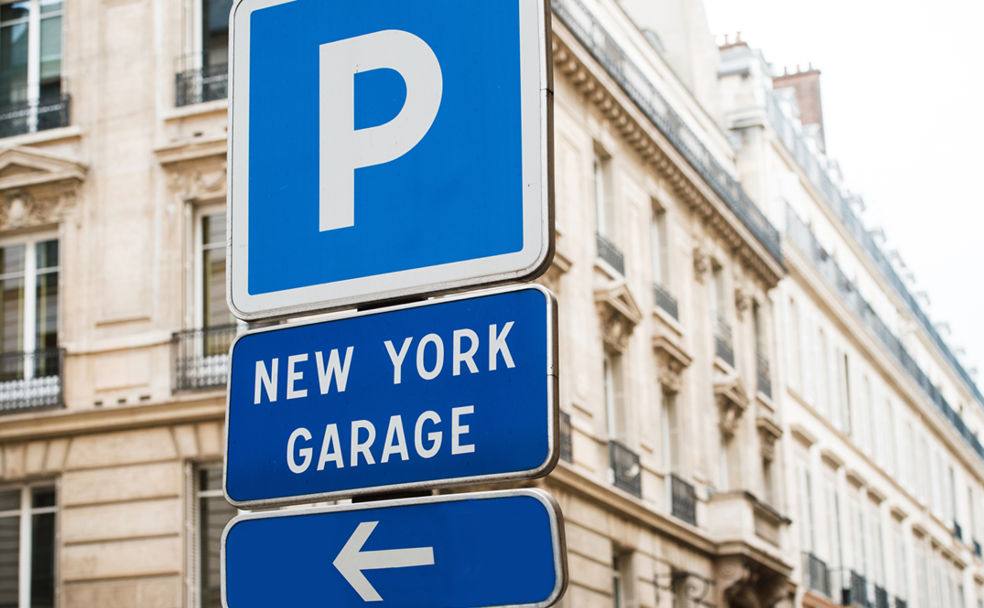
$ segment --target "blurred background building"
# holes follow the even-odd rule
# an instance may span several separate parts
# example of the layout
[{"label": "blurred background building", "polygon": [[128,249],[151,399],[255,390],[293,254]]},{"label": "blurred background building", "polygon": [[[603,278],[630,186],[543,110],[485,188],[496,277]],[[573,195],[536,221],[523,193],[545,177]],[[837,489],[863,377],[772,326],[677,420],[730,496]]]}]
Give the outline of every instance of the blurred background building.
[{"label": "blurred background building", "polygon": [[[560,310],[562,463],[540,485],[558,497],[566,517],[571,581],[564,608],[618,608],[822,606],[976,608],[984,605],[983,590],[984,398],[901,280],[900,260],[889,259],[859,218],[864,203],[844,190],[838,166],[825,155],[818,70],[778,75],[758,51],[737,38],[719,47],[709,31],[700,0],[553,0],[557,257],[541,281],[558,295]],[[234,321],[225,304],[225,232],[228,14],[232,0],[66,0],[26,0],[0,5],[0,347],[0,606],[187,607],[219,606],[219,534],[235,512],[221,496],[221,465],[228,347],[246,325]]]}]

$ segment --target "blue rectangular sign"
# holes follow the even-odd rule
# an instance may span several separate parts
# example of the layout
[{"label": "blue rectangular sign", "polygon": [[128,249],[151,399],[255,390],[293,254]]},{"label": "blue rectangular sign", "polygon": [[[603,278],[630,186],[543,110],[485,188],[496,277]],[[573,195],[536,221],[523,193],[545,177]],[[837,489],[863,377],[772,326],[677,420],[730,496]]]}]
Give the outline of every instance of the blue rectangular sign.
[{"label": "blue rectangular sign", "polygon": [[546,288],[530,285],[355,314],[333,320],[249,332],[232,344],[228,398],[224,488],[230,504],[246,508],[305,502],[369,493],[536,477],[547,474],[557,462],[556,300]]},{"label": "blue rectangular sign", "polygon": [[230,170],[230,308],[242,319],[255,319],[336,308],[422,293],[446,293],[466,287],[521,280],[538,274],[550,266],[554,237],[550,169],[550,134],[549,1],[513,0],[486,3],[451,0],[376,0],[355,2],[332,0],[238,0],[231,15],[229,166]]},{"label": "blue rectangular sign", "polygon": [[505,491],[443,496],[245,515],[232,519],[222,536],[222,604],[227,608],[330,605],[335,608],[361,607],[372,602],[383,602],[391,608],[462,608],[504,606],[545,607],[554,604],[563,594],[567,581],[566,552],[562,514],[554,499],[541,490],[511,490]]}]

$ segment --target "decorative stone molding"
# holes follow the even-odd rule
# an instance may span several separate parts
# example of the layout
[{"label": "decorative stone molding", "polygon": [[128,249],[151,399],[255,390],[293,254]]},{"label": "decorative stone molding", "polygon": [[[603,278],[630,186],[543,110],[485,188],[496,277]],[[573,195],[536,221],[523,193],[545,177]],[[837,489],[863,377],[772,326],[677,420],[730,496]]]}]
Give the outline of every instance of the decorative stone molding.
[{"label": "decorative stone molding", "polygon": [[744,313],[749,310],[752,304],[753,300],[752,294],[745,289],[743,285],[739,285],[735,290],[735,304],[737,317],[739,321],[744,321]]},{"label": "decorative stone molding", "polygon": [[623,280],[610,287],[596,289],[594,293],[596,306],[599,316],[603,341],[606,349],[612,352],[623,352],[627,345],[628,339],[635,327],[641,320],[643,315]]},{"label": "decorative stone molding", "polygon": [[759,416],[756,421],[757,428],[759,433],[761,455],[766,461],[771,462],[775,460],[775,444],[782,434],[781,428],[772,421],[770,417]]},{"label": "decorative stone molding", "polygon": [[80,162],[41,150],[25,147],[0,148],[0,230],[4,230],[40,226],[60,222],[75,205],[80,184],[84,181],[88,168]]},{"label": "decorative stone molding", "polygon": [[693,251],[693,258],[695,278],[698,282],[704,284],[705,276],[711,269],[711,259],[709,253],[702,247],[695,247]]},{"label": "decorative stone molding", "polygon": [[719,426],[722,432],[729,438],[733,436],[737,430],[739,422],[749,403],[749,398],[740,378],[736,373],[725,375],[717,375],[714,381],[714,393],[719,412]]},{"label": "decorative stone molding", "polygon": [[227,186],[226,139],[219,139],[179,143],[156,149],[155,154],[164,169],[169,188],[184,202],[196,202],[225,199]]},{"label": "decorative stone molding", "polygon": [[552,263],[545,273],[539,277],[538,282],[549,289],[556,294],[560,293],[561,281],[562,277],[569,271],[572,265],[571,261],[559,251],[556,251]]},{"label": "decorative stone molding", "polygon": [[653,339],[653,347],[656,355],[657,377],[664,390],[671,393],[678,393],[682,387],[682,372],[692,363],[692,357],[666,337],[658,334]]}]

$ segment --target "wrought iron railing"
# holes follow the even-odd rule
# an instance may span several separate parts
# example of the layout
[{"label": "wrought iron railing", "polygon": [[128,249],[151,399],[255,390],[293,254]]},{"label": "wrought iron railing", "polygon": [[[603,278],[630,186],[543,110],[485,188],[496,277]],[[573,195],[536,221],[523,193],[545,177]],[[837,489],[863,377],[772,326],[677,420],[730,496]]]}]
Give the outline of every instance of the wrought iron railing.
[{"label": "wrought iron railing", "polygon": [[982,547],[980,543],[975,539],[973,542],[973,552],[976,557],[982,558]]},{"label": "wrought iron railing", "polygon": [[855,214],[850,203],[833,183],[827,172],[820,164],[783,114],[773,94],[766,96],[767,103],[766,107],[768,119],[787,149],[796,159],[799,165],[823,194],[829,206],[842,221],[857,243],[868,255],[873,263],[910,309],[914,316],[944,357],[975,395],[979,403],[984,405],[984,397],[974,381],[949,348],[895,271],[891,263]]},{"label": "wrought iron railing", "polygon": [[637,65],[627,57],[621,47],[580,0],[552,0],[553,12],[624,91],[627,95],[725,203],[778,263],[782,264],[782,258],[779,233],[750,198],[736,179],[719,163],[656,88],[651,79],[645,75]]},{"label": "wrought iron railing", "polygon": [[958,522],[954,521],[953,524],[953,537],[957,540],[962,541],[963,539],[962,532],[962,528]]},{"label": "wrought iron railing", "polygon": [[174,392],[225,386],[227,382],[229,355],[229,350],[233,341],[242,328],[236,324],[219,326],[173,332],[171,340],[172,358],[174,362],[173,387]]},{"label": "wrought iron railing", "polygon": [[18,102],[0,106],[0,138],[52,129],[69,125],[70,115],[70,95],[66,93],[58,96],[43,98],[39,100]]},{"label": "wrought iron railing", "polygon": [[831,598],[830,585],[830,574],[827,566],[825,562],[809,552],[802,553],[803,565],[804,585],[809,589],[817,592]]},{"label": "wrought iron railing", "polygon": [[868,587],[866,578],[851,569],[850,574],[849,586],[842,590],[842,604],[845,606],[856,606],[862,608],[872,608],[871,602],[868,598]]},{"label": "wrought iron railing", "polygon": [[31,409],[63,406],[63,372],[65,353],[65,348],[48,348],[29,352],[0,353],[0,412],[11,412]]},{"label": "wrought iron railing", "polygon": [[694,486],[671,473],[669,476],[671,487],[671,514],[676,517],[694,526],[697,526],[696,509],[696,494]]},{"label": "wrought iron railing", "polygon": [[560,459],[569,463],[573,463],[572,436],[572,430],[570,414],[566,412],[560,411],[559,423],[560,433],[559,441],[560,453]]},{"label": "wrought iron railing", "polygon": [[894,608],[907,608],[907,601],[904,599],[897,597],[896,597],[894,601]]},{"label": "wrought iron railing", "polygon": [[715,337],[715,354],[731,366],[734,367],[734,355],[732,337],[732,328],[719,314],[716,318]]},{"label": "wrought iron railing", "polygon": [[880,586],[876,585],[874,587],[874,608],[890,608],[889,596],[886,589]]},{"label": "wrought iron railing", "polygon": [[675,319],[679,320],[678,302],[674,296],[664,287],[658,283],[654,283],[654,291],[656,304],[662,309]]},{"label": "wrought iron railing", "polygon": [[205,53],[188,55],[180,57],[176,60],[175,73],[175,105],[179,107],[228,98],[228,66],[226,62],[215,63],[209,62],[209,55]]},{"label": "wrought iron railing", "polygon": [[613,474],[613,485],[622,490],[636,497],[641,499],[641,465],[639,456],[631,450],[617,441],[609,440],[610,468]]},{"label": "wrought iron railing", "polygon": [[984,459],[984,447],[975,434],[971,432],[962,418],[949,404],[939,390],[922,370],[901,342],[875,312],[868,302],[864,300],[833,258],[821,246],[812,232],[791,207],[787,205],[787,234],[792,243],[811,261],[819,272],[838,292],[846,304],[875,335],[903,369],[924,392],[943,417],[948,420],[965,442],[977,453],[980,458]]},{"label": "wrought iron railing", "polygon": [[771,398],[772,394],[770,363],[767,357],[762,352],[757,352],[757,387],[758,391]]},{"label": "wrought iron railing", "polygon": [[625,275],[625,267],[624,256],[617,246],[598,232],[597,237],[597,248],[598,256],[607,263],[620,274]]}]

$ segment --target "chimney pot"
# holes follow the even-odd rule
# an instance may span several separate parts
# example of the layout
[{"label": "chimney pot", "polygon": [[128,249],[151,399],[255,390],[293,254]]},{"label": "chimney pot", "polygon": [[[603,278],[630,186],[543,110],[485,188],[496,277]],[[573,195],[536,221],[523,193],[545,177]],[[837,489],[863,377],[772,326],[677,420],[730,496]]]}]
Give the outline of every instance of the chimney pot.
[{"label": "chimney pot", "polygon": [[741,33],[739,30],[736,34],[735,44],[736,42],[736,44],[741,42]]}]

